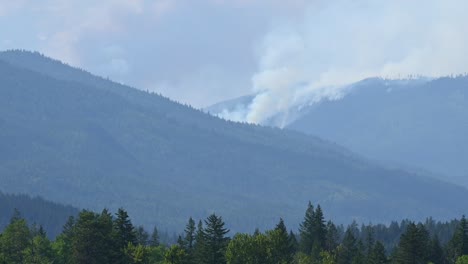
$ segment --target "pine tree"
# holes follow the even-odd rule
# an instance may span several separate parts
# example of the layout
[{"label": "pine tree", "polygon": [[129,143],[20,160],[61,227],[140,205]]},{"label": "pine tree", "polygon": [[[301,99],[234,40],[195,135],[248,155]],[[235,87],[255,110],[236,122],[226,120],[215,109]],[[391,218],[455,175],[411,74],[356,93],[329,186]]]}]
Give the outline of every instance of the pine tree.
[{"label": "pine tree", "polygon": [[31,229],[32,233],[32,239],[30,245],[25,252],[25,257],[26,263],[52,263],[55,258],[50,241],[47,237],[45,231],[41,225],[37,230],[35,226]]},{"label": "pine tree", "polygon": [[147,245],[149,244],[149,235],[147,231],[145,230],[143,226],[139,226],[135,231],[136,240],[137,244],[146,246]]},{"label": "pine tree", "polygon": [[356,238],[353,233],[352,226],[348,227],[345,233],[342,244],[340,245],[338,249],[337,260],[337,264],[351,264],[356,255],[357,250],[358,250],[357,246],[357,242]]},{"label": "pine tree", "polygon": [[226,263],[225,254],[226,249],[229,241],[225,235],[230,231],[224,227],[225,223],[223,222],[222,218],[212,214],[205,221],[206,227],[204,230],[204,235],[206,242],[206,248],[207,252],[206,256],[207,264],[221,264]]},{"label": "pine tree", "polygon": [[122,250],[130,243],[134,245],[138,244],[137,243],[136,232],[127,212],[123,209],[119,208],[117,213],[116,214],[116,218],[114,222],[114,228],[117,236],[116,238],[116,242],[120,249]]},{"label": "pine tree", "polygon": [[423,225],[418,226],[412,222],[408,224],[408,225],[405,233],[401,236],[396,258],[397,263],[402,264],[409,264],[426,263],[428,259],[428,253],[427,248],[429,247],[428,234]]},{"label": "pine tree", "polygon": [[156,225],[153,229],[153,231],[151,235],[150,242],[150,246],[152,246],[156,247],[160,245],[160,242],[159,233],[157,228]]},{"label": "pine tree", "polygon": [[304,219],[300,226],[299,232],[300,234],[300,240],[299,244],[300,250],[304,253],[308,255],[311,253],[314,241],[315,234],[314,233],[314,226],[315,214],[313,205],[312,205],[310,201],[307,208]]},{"label": "pine tree", "polygon": [[294,234],[292,230],[290,230],[289,237],[289,245],[293,252],[294,254],[298,249],[299,245],[295,234]]},{"label": "pine tree", "polygon": [[369,260],[369,264],[384,264],[388,263],[388,259],[387,258],[385,249],[383,244],[379,241],[377,241],[374,246],[372,252],[371,256]]},{"label": "pine tree", "polygon": [[449,243],[449,253],[451,261],[455,262],[459,257],[464,255],[468,255],[468,223],[464,215],[462,217],[458,226],[452,238]]},{"label": "pine tree", "polygon": [[57,258],[55,259],[55,263],[62,264],[66,264],[71,262],[72,256],[72,243],[75,220],[73,216],[70,216],[65,224],[64,224],[62,233],[58,236],[53,244],[54,249],[57,253]]},{"label": "pine tree", "polygon": [[194,258],[196,263],[199,264],[205,264],[207,263],[206,259],[207,251],[207,245],[206,238],[204,233],[204,229],[202,221],[200,220],[198,224],[198,225],[195,237],[194,252]]},{"label": "pine tree", "polygon": [[325,250],[329,252],[333,252],[338,246],[340,237],[338,231],[338,230],[332,221],[328,221],[327,226],[327,232]]},{"label": "pine tree", "polygon": [[315,244],[320,248],[320,251],[324,250],[326,245],[327,230],[327,226],[325,224],[325,220],[323,214],[322,208],[318,204],[316,209],[315,209],[313,225],[314,243]]},{"label": "pine tree", "polygon": [[185,229],[185,241],[187,254],[190,256],[192,256],[195,239],[196,231],[195,221],[190,217]]},{"label": "pine tree", "polygon": [[268,239],[271,250],[271,260],[275,263],[291,263],[294,251],[294,250],[291,246],[288,233],[285,225],[283,219],[281,219],[277,225],[274,230],[267,232]]},{"label": "pine tree", "polygon": [[434,236],[430,243],[430,248],[429,253],[430,251],[429,257],[429,261],[433,263],[444,263],[445,259],[444,252],[440,244],[440,240],[439,239],[436,234],[436,236]]},{"label": "pine tree", "polygon": [[72,247],[72,263],[79,264],[117,263],[119,263],[120,256],[117,254],[118,250],[113,240],[115,236],[113,228],[112,215],[105,209],[100,215],[89,211],[83,210],[79,215],[73,230]]}]

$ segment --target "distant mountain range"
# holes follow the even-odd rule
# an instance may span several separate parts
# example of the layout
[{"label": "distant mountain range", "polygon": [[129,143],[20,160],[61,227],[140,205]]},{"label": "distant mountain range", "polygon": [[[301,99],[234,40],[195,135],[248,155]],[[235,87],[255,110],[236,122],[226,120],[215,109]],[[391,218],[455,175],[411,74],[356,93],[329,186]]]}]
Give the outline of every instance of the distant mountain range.
[{"label": "distant mountain range", "polygon": [[163,97],[109,81],[35,53],[19,51],[0,52],[0,189],[12,193],[26,193],[83,208],[95,209],[125,207],[137,224],[152,225],[173,230],[180,229],[189,217],[202,218],[212,212],[222,215],[232,231],[251,231],[256,227],[270,227],[278,221],[276,217],[281,216],[290,223],[298,223],[303,216],[308,201],[321,204],[328,216],[347,224],[353,219],[364,221],[382,222],[402,218],[420,219],[427,216],[443,219],[459,216],[467,211],[468,189],[427,177],[422,174],[387,168],[359,156],[333,143],[297,132],[266,127],[229,122],[184,105],[173,102]]},{"label": "distant mountain range", "polygon": [[[289,109],[289,114],[295,117],[288,124],[286,128],[317,136],[344,146],[371,159],[396,166],[426,171],[441,179],[468,186],[468,77],[460,76],[452,78],[400,80],[388,80],[377,78],[371,78],[351,85],[343,99],[334,101],[324,100],[319,103]],[[248,108],[255,96],[247,96],[217,104],[206,109],[212,114],[219,115],[223,113],[238,112]],[[266,122],[267,125],[276,125],[273,119]]]}]

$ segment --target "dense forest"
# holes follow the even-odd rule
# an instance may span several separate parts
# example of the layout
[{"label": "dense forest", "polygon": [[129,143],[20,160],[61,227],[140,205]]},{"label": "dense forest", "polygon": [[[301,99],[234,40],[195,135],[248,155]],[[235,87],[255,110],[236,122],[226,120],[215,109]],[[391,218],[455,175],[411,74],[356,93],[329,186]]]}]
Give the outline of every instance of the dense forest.
[{"label": "dense forest", "polygon": [[398,223],[394,222],[389,225],[365,225],[359,226],[354,222],[346,227],[325,220],[324,213],[318,204],[315,208],[310,202],[298,231],[288,230],[282,218],[273,229],[262,232],[257,229],[252,234],[242,233],[232,234],[220,215],[212,214],[203,221],[196,221],[190,217],[183,232],[174,243],[162,242],[156,226],[150,233],[143,228],[134,226],[127,212],[121,208],[114,215],[105,208],[100,214],[86,210],[81,211],[77,217],[70,216],[61,233],[54,241],[49,240],[42,226],[28,224],[17,209],[0,236],[0,263],[79,263],[94,264],[111,263],[212,264],[271,264],[369,264],[396,263],[407,264],[429,263],[442,264],[468,264],[468,222],[463,215],[462,219],[445,222],[439,222],[429,219],[422,223],[417,223],[407,220]]},{"label": "dense forest", "polygon": [[16,209],[23,213],[23,218],[31,223],[35,223],[42,226],[47,232],[49,238],[54,238],[61,233],[63,224],[64,224],[69,216],[77,216],[80,210],[71,206],[67,206],[44,200],[42,197],[31,197],[27,195],[23,195],[5,194],[0,191],[0,230],[3,230],[9,223],[11,213]]}]

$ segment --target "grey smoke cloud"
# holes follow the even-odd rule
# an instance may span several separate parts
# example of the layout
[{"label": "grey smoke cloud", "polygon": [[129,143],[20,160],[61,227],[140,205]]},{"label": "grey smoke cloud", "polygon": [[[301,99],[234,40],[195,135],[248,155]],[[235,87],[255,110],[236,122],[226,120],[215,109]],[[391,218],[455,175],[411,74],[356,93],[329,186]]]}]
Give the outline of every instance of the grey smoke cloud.
[{"label": "grey smoke cloud", "polygon": [[[344,96],[346,85],[370,77],[378,76],[386,78],[395,78],[412,74],[434,77],[466,72],[468,68],[468,19],[463,10],[468,10],[468,2],[461,0],[415,0],[411,1],[395,0],[390,1],[350,0],[339,0],[335,1],[317,1],[309,6],[303,17],[279,24],[266,35],[259,49],[259,62],[258,71],[252,76],[252,93],[257,95],[249,107],[231,112],[224,111],[220,116],[229,119],[254,123],[263,123],[280,113],[285,114],[291,108],[326,100],[337,100]],[[279,126],[285,125],[288,120],[284,120]]]}]

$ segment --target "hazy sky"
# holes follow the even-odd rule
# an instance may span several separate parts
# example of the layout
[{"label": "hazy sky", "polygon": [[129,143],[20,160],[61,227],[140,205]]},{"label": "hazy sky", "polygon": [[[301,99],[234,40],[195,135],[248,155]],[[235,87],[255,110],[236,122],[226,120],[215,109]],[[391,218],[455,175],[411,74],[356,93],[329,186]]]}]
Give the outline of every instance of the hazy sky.
[{"label": "hazy sky", "polygon": [[157,91],[178,100],[201,106],[250,92],[251,88],[251,77],[257,67],[255,47],[274,24],[281,20],[286,20],[297,15],[305,6],[304,1],[246,0],[57,0],[0,0],[0,50],[16,48],[37,50],[47,55],[86,69],[90,71],[139,88]]},{"label": "hazy sky", "polygon": [[[200,107],[222,100],[254,92],[271,89],[274,96],[262,100],[269,109],[272,104],[279,109],[295,100],[319,85],[325,86],[349,82],[373,75],[394,76],[405,74],[443,75],[449,73],[465,72],[468,65],[468,46],[465,39],[468,35],[467,1],[462,0],[287,0],[41,0],[0,0],[0,49],[22,49],[35,50],[100,75],[140,88],[159,92],[174,99]],[[292,93],[284,90],[303,82],[312,83],[306,90]]]}]

